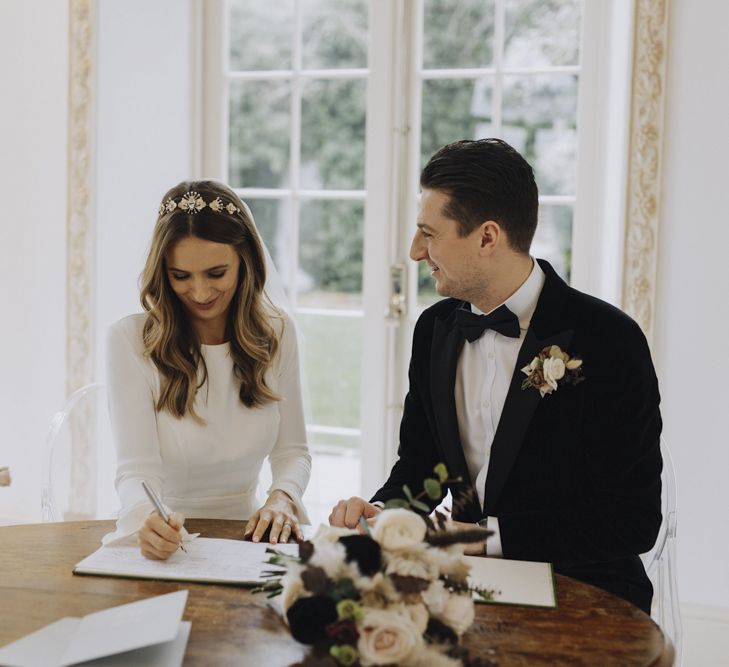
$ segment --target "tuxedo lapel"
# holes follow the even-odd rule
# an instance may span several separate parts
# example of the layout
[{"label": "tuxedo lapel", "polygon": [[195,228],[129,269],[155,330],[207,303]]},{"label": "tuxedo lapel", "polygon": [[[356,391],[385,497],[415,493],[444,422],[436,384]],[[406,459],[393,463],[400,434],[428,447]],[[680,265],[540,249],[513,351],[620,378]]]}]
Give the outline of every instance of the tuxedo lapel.
[{"label": "tuxedo lapel", "polygon": [[569,347],[573,333],[572,329],[564,328],[563,313],[568,287],[546,261],[538,260],[545,273],[545,283],[523,343],[520,350],[492,445],[484,495],[484,515],[491,515],[515,462],[534,413],[542,400],[549,400],[549,396],[542,399],[540,392],[532,387],[522,390],[521,385],[526,376],[521,370],[547,346],[557,345],[564,349]]},{"label": "tuxedo lapel", "polygon": [[468,470],[460,440],[454,394],[457,364],[459,356],[465,340],[458,327],[454,326],[453,316],[443,320],[437,318],[434,322],[430,364],[430,386],[434,419],[450,476],[455,477],[461,476],[466,484],[470,484]]}]

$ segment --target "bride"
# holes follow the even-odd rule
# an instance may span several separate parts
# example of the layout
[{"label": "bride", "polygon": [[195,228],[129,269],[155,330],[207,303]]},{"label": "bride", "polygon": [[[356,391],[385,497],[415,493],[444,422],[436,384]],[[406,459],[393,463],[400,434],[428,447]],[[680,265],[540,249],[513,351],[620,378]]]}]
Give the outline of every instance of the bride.
[{"label": "bride", "polygon": [[[105,544],[137,533],[141,551],[148,558],[167,559],[187,536],[183,526],[185,517],[249,519],[243,536],[259,542],[267,531],[270,542],[287,541],[290,536],[302,537],[299,522],[309,523],[301,498],[310,477],[311,460],[306,443],[295,329],[287,315],[273,305],[266,294],[266,253],[248,208],[229,187],[214,181],[183,181],[163,197],[141,281],[142,314],[131,315],[113,324],[108,335],[108,379],[110,412],[117,456],[116,488],[122,504],[115,532],[103,538]],[[265,458],[271,462],[272,485],[262,506],[256,496],[258,477]],[[141,485],[145,480],[171,513],[167,524],[153,509]]]}]

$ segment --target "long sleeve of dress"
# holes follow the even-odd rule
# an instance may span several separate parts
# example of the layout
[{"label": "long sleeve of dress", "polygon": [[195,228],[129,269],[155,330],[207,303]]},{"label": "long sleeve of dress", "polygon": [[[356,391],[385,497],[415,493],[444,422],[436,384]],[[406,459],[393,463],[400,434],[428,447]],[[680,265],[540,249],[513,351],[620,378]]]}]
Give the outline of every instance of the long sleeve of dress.
[{"label": "long sleeve of dress", "polygon": [[302,400],[301,383],[296,332],[292,321],[286,317],[282,334],[278,365],[278,392],[281,397],[279,405],[280,420],[277,440],[269,456],[272,473],[272,482],[269,493],[277,488],[287,493],[295,502],[300,521],[304,523],[310,523],[302,498],[310,477],[311,467],[311,458],[306,441],[305,421]]},{"label": "long sleeve of dress", "polygon": [[143,366],[142,344],[141,337],[135,336],[135,327],[130,326],[130,317],[116,323],[110,328],[107,338],[107,377],[109,409],[117,459],[116,489],[121,502],[116,531],[104,537],[104,544],[133,534],[140,528],[152,508],[143,490],[141,482],[145,481],[159,496],[163,495],[164,484],[154,407],[154,378]]}]

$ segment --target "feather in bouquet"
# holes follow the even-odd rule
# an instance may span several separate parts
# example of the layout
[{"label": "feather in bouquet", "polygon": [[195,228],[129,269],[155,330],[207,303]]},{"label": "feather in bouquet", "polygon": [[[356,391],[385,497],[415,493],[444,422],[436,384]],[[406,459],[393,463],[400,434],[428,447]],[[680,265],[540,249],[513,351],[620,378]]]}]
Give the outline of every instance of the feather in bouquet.
[{"label": "feather in bouquet", "polygon": [[[470,659],[458,641],[474,620],[473,590],[468,583],[469,568],[458,543],[483,541],[491,532],[477,527],[461,531],[449,530],[447,517],[437,513],[435,522],[396,502],[397,507],[384,509],[377,517],[373,528],[362,522],[363,535],[356,531],[322,526],[312,540],[300,543],[298,559],[270,549],[272,555],[268,563],[279,567],[267,572],[268,581],[257,590],[281,596],[283,612],[296,641],[315,646],[316,664],[352,666],[384,665],[421,666],[489,665],[488,661]],[[438,487],[449,483],[444,465],[440,464],[435,471],[438,475]],[[426,506],[408,490],[405,495],[408,507]],[[427,482],[423,493],[434,499],[434,486]],[[481,597],[489,597],[493,592],[478,590]]]}]

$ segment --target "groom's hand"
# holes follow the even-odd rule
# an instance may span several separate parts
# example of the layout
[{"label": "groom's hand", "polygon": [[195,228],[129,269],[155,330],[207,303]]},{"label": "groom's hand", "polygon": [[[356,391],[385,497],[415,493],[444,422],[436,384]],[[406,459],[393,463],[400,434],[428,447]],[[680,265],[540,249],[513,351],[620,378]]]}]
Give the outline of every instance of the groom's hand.
[{"label": "groom's hand", "polygon": [[330,513],[329,520],[330,525],[337,527],[356,528],[362,515],[366,520],[372,518],[381,512],[381,508],[371,504],[359,497],[352,497],[347,500],[340,500]]}]

